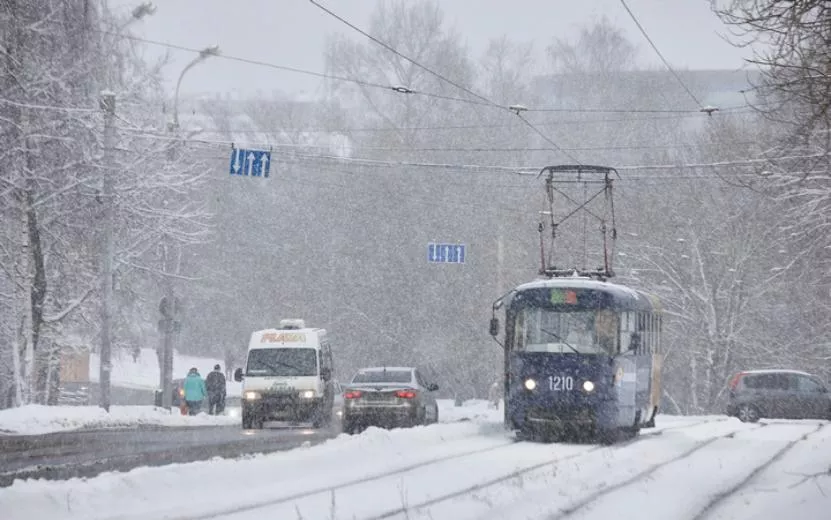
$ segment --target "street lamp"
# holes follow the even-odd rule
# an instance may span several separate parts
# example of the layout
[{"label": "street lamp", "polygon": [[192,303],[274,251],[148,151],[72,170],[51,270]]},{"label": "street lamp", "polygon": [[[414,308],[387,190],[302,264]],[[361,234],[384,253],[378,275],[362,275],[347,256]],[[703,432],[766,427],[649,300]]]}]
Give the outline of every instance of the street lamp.
[{"label": "street lamp", "polygon": [[118,33],[122,32],[131,24],[155,13],[156,7],[150,2],[143,2],[137,6],[131,11],[130,18],[118,28]]},{"label": "street lamp", "polygon": [[200,51],[198,56],[195,58],[184,68],[179,76],[176,87],[175,92],[173,111],[173,126],[174,130],[178,130],[179,126],[178,111],[179,92],[182,81],[186,73],[192,68],[198,64],[213,56],[217,56],[221,53],[218,45],[214,45],[205,48]]},{"label": "street lamp", "polygon": [[157,8],[150,2],[143,2],[132,10],[131,14],[134,19],[139,20],[146,16],[154,14]]},{"label": "street lamp", "polygon": [[[172,335],[180,329],[179,303],[175,295],[173,280],[169,275],[177,271],[171,245],[167,232],[163,228],[162,235],[163,254],[162,263],[162,270],[165,275],[163,280],[164,288],[164,297],[160,306],[162,313],[162,319],[159,323],[159,329],[163,336],[162,359],[160,370],[161,406],[169,409],[172,403],[173,339]],[[213,56],[219,55],[219,48],[216,44],[205,48],[181,71],[176,85],[173,108],[173,121],[168,126],[168,130],[174,133],[174,138],[168,147],[167,158],[170,163],[175,162],[179,133],[178,103],[180,87],[185,74],[196,65]],[[168,201],[165,196],[162,201],[166,214]]]}]

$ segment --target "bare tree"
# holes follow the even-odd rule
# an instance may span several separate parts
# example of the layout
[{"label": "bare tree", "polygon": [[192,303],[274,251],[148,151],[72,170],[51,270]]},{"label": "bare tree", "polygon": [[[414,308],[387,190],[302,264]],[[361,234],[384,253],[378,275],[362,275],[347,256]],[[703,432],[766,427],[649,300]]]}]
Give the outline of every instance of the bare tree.
[{"label": "bare tree", "polygon": [[[98,232],[101,213],[100,172],[107,171],[116,179],[117,209],[116,234],[119,238],[116,279],[141,268],[160,230],[168,229],[184,243],[205,237],[204,211],[190,194],[204,176],[196,160],[185,159],[189,167],[162,166],[152,160],[163,155],[169,141],[131,136],[116,146],[117,165],[103,163],[98,92],[105,86],[115,90],[124,108],[119,114],[120,134],[138,129],[148,134],[146,125],[133,123],[146,114],[158,80],[159,63],[147,65],[128,41],[119,37],[126,20],[113,15],[103,6],[80,0],[47,1],[33,0],[5,2],[0,7],[0,41],[3,51],[0,78],[0,136],[5,158],[0,169],[0,203],[3,225],[0,229],[0,303],[12,312],[0,312],[0,406],[38,402],[55,402],[59,378],[58,369],[62,347],[67,344],[92,343],[99,321],[89,316],[96,293],[99,250]],[[153,206],[154,200],[181,197],[174,207],[163,212]],[[138,10],[129,15],[135,20],[143,11]]]},{"label": "bare tree", "polygon": [[736,45],[753,49],[753,57],[747,61],[758,66],[761,72],[761,80],[753,87],[760,98],[759,110],[771,119],[788,122],[796,127],[797,133],[805,137],[816,131],[828,130],[831,124],[831,54],[827,51],[831,37],[831,6],[825,0],[809,0],[794,2],[782,2],[774,0],[712,0],[713,9],[734,32]]},{"label": "bare tree", "polygon": [[798,330],[812,330],[812,337],[804,339],[812,348],[827,353],[831,340],[831,317],[817,309],[827,306],[831,292],[831,256],[827,253],[831,245],[831,58],[831,4],[823,0],[784,2],[772,0],[712,0],[712,8],[732,31],[734,44],[753,51],[748,61],[759,69],[759,79],[747,93],[758,112],[770,122],[771,132],[765,137],[768,147],[763,156],[771,160],[756,169],[764,181],[759,185],[782,202],[780,227],[789,250],[805,252],[798,266],[805,280],[801,288],[811,305],[801,304],[803,316],[814,316]]}]

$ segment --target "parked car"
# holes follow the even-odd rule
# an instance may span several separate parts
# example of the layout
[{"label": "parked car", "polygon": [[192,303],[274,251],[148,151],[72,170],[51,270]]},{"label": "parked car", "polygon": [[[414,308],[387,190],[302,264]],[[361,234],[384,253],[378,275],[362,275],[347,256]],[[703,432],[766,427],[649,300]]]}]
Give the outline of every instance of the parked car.
[{"label": "parked car", "polygon": [[736,373],[729,381],[729,402],[727,406],[727,415],[736,417],[743,422],[756,422],[761,418],[784,419],[831,419],[831,396],[826,385],[816,377],[808,373],[794,370],[753,370]]},{"label": "parked car", "polygon": [[375,367],[360,369],[345,389],[342,421],[344,433],[356,433],[370,425],[393,427],[420,425],[438,422],[438,407],[433,392],[438,390],[438,385],[426,381],[418,369],[410,367]]}]

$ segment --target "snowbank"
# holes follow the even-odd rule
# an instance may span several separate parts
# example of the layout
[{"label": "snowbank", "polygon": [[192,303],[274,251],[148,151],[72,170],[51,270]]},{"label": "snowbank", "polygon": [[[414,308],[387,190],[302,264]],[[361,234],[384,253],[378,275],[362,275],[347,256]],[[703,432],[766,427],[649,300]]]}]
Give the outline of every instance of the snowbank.
[{"label": "snowbank", "polygon": [[[33,435],[81,429],[93,429],[144,426],[150,425],[168,427],[197,426],[239,425],[239,407],[229,406],[224,416],[210,416],[204,413],[197,416],[182,416],[176,409],[171,414],[163,409],[150,406],[112,406],[109,414],[97,406],[54,406],[29,405],[6,410],[0,410],[0,433],[7,434]],[[439,408],[440,422],[447,423],[468,421],[497,423],[501,421],[502,411],[490,407],[487,401],[472,400],[459,407],[455,407],[452,400],[438,400]]]},{"label": "snowbank", "polygon": [[[43,518],[54,520],[75,518],[89,520],[108,518],[167,518],[183,514],[195,516],[211,515],[282,496],[287,496],[323,486],[353,481],[396,470],[401,470],[450,456],[487,450],[513,444],[499,425],[469,421],[460,423],[390,430],[371,428],[356,436],[341,435],[320,445],[267,455],[231,460],[222,459],[152,468],[139,468],[126,473],[106,473],[94,478],[63,481],[32,480],[15,482],[11,487],[0,489],[0,506],[4,520]],[[182,493],[182,483],[187,483],[188,493]]]},{"label": "snowbank", "polygon": [[182,416],[177,409],[172,412],[151,406],[112,406],[109,414],[99,407],[89,406],[57,406],[28,405],[0,411],[0,432],[10,434],[35,435],[67,430],[130,427],[141,425],[150,425],[170,427],[181,426],[239,425],[239,418],[227,416],[210,416],[203,413],[196,416]]}]

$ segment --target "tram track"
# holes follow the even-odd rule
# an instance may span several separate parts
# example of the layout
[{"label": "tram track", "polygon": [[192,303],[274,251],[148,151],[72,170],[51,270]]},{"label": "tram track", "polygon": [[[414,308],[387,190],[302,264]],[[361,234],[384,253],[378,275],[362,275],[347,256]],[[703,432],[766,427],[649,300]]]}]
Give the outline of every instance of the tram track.
[{"label": "tram track", "polygon": [[171,520],[198,520],[216,518],[220,518],[227,515],[252,511],[277,506],[317,495],[327,495],[344,488],[380,480],[429,466],[467,457],[492,452],[518,444],[517,440],[511,440],[494,446],[486,447],[420,461],[388,471],[376,473],[357,479],[353,479],[349,481],[299,492],[285,496],[240,506],[230,507],[206,514],[200,514],[196,516],[181,516],[171,517]]},{"label": "tram track", "polygon": [[645,479],[659,470],[669,465],[685,459],[720,440],[734,438],[737,433],[757,430],[769,426],[766,422],[749,429],[737,430],[698,442],[680,454],[656,464],[652,465],[629,478],[620,481],[612,485],[606,486],[598,489],[566,507],[561,509],[555,514],[548,516],[546,520],[560,520],[572,516],[603,497]]},{"label": "tram track", "polygon": [[493,486],[504,483],[549,466],[553,464],[572,460],[595,453],[604,449],[621,449],[636,443],[645,438],[658,436],[667,431],[690,428],[716,422],[723,422],[725,419],[713,419],[677,426],[664,428],[654,432],[646,432],[633,439],[610,446],[593,446],[579,453],[547,459],[542,462],[512,472],[453,492],[434,497],[429,500],[388,510],[380,514],[367,517],[363,520],[381,520],[404,514],[410,511],[426,508],[443,502],[473,494]]},{"label": "tram track", "polygon": [[814,430],[806,433],[800,437],[790,441],[765,462],[757,466],[752,470],[742,479],[726,490],[714,496],[705,507],[690,520],[704,520],[721,504],[726,500],[744,488],[757,477],[766,470],[773,464],[780,460],[799,443],[808,440],[809,437],[818,433],[824,429],[830,423],[819,423]]},{"label": "tram track", "polygon": [[[299,492],[281,497],[260,501],[240,506],[234,506],[213,511],[207,514],[164,517],[173,520],[190,520],[220,518],[229,515],[254,511],[279,506],[318,495],[327,496],[344,489],[393,477],[426,467],[495,451],[523,443],[513,439],[501,444],[429,459],[421,461],[391,470],[372,474],[362,478]],[[551,464],[573,459],[608,448],[610,446],[587,446],[585,450],[574,454],[547,459],[543,462],[516,471],[490,482],[437,497],[427,502],[409,506],[405,509],[415,509],[429,506],[439,502],[446,501],[513,478],[517,475],[531,472]],[[666,431],[689,428],[726,420],[719,418],[699,421],[687,424],[667,427],[651,432],[644,432],[639,437],[611,446],[611,448],[624,447],[637,442],[641,439],[660,435]],[[367,520],[387,518],[404,512],[404,507],[367,517]]]},{"label": "tram track", "polygon": [[[661,469],[688,458],[706,448],[721,440],[735,437],[736,434],[753,432],[768,426],[777,427],[776,423],[762,423],[753,428],[733,432],[717,436],[697,443],[682,453],[676,456],[655,464],[632,476],[609,486],[598,489],[547,517],[546,520],[560,520],[569,518],[591,506],[606,497],[620,490],[631,486],[643,481]],[[820,422],[814,430],[807,432],[788,442],[771,456],[753,469],[731,488],[714,496],[708,503],[692,520],[699,520],[705,518],[716,506],[742,488],[773,463],[780,459],[797,444],[823,429],[826,425]]]}]

